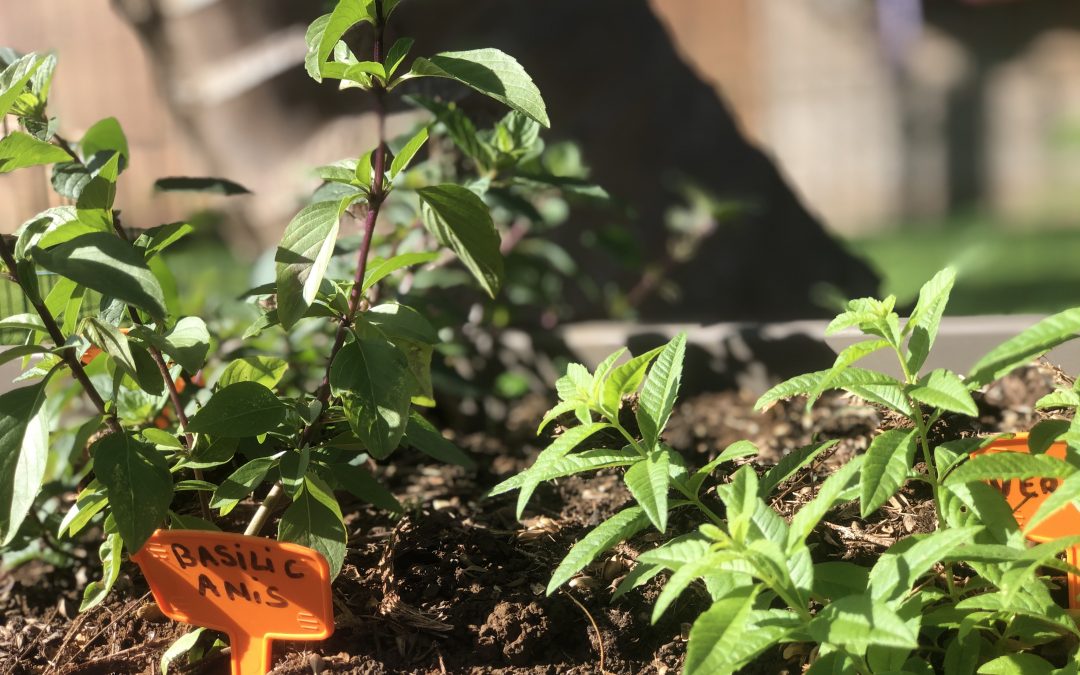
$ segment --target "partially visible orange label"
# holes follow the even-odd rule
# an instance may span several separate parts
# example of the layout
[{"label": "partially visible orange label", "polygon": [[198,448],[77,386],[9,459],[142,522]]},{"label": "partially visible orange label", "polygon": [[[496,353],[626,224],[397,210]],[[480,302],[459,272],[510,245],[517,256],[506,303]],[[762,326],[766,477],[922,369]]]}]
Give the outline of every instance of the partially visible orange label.
[{"label": "partially visible orange label", "polygon": [[234,534],[191,530],[158,530],[133,558],[140,566],[163,613],[174,620],[223,631],[229,635],[232,648],[233,675],[264,675],[270,667],[271,639],[323,640],[333,633],[333,612],[328,564],[318,552],[299,545]]},{"label": "partially visible orange label", "polygon": [[[1001,492],[1012,509],[1017,522],[1022,530],[1042,504],[1061,485],[1061,478],[1031,478],[1030,479],[990,480],[989,484]],[[1080,534],[1080,512],[1072,502],[1056,511],[1032,530],[1024,533],[1029,540],[1042,543],[1069,536]],[[973,455],[1006,452],[1029,453],[1028,436],[1025,432],[1009,439],[998,440],[983,450],[976,451]],[[1075,610],[1080,609],[1080,578],[1073,574],[1067,574],[1069,608]],[[1066,459],[1066,444],[1057,441],[1049,447],[1044,454],[1060,459]],[[1080,567],[1080,547],[1071,547],[1066,550],[1066,559],[1069,564]]]},{"label": "partially visible orange label", "polygon": [[[1000,491],[1013,510],[1013,514],[1022,529],[1045,500],[1059,487],[1062,479],[1052,478],[1030,478],[1022,480],[1018,479],[989,481],[990,485]],[[1080,511],[1071,503],[1057,511],[1031,531],[1026,533],[1027,537],[1033,541],[1044,542],[1071,535],[1080,534]],[[1010,452],[1029,453],[1027,434],[1017,434],[1015,438],[998,440],[986,448],[973,454],[992,454],[1000,452]],[[1066,444],[1058,442],[1051,445],[1045,454],[1058,459],[1064,459],[1066,455]]]}]

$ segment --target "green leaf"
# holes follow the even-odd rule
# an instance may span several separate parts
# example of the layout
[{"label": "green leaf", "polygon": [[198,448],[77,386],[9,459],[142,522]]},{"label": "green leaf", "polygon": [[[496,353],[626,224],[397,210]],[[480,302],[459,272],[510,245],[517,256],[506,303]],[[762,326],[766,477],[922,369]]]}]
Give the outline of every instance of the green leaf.
[{"label": "green leaf", "polygon": [[546,127],[551,126],[545,106],[539,91],[527,73],[514,58],[496,49],[490,48],[477,50],[441,53],[429,58],[417,58],[414,62],[408,77],[439,77],[453,79],[518,111]]},{"label": "green leaf", "polygon": [[227,515],[238,502],[248,496],[256,486],[264,480],[268,472],[278,461],[271,457],[262,457],[251,460],[239,468],[224,480],[213,494],[210,501],[210,507],[219,509],[222,516]]},{"label": "green leaf", "polygon": [[697,495],[706,478],[722,463],[749,456],[757,456],[760,452],[756,445],[748,441],[740,440],[730,445],[715,458],[699,469],[687,480],[692,494]]},{"label": "green leaf", "polygon": [[[824,442],[811,444],[792,451],[780,459],[761,479],[759,486],[759,496],[765,498],[780,484],[791,477],[798,471],[808,465],[823,452],[833,447],[839,440],[831,440]],[[753,454],[758,454],[758,449],[751,444],[746,450],[748,455],[752,447]]]},{"label": "green leaf", "polygon": [[[388,51],[385,59],[386,77],[392,77],[414,44],[414,40],[410,38],[405,37],[397,39]],[[384,10],[388,16],[390,11],[385,9],[386,5],[384,2]],[[394,1],[393,5],[398,4]]]},{"label": "green leaf", "polygon": [[339,507],[329,487],[320,479],[310,475],[304,479],[304,488],[279,520],[278,540],[296,543],[313,549],[320,553],[328,562],[332,577],[336,577],[342,566],[346,550],[347,534]]},{"label": "green leaf", "polygon": [[401,339],[432,345],[439,342],[436,332],[428,320],[416,310],[411,307],[394,302],[390,302],[372,307],[363,315],[364,320],[378,328],[387,337],[393,341]]},{"label": "green leaf", "polygon": [[165,521],[173,494],[173,481],[163,455],[152,445],[141,442],[123,432],[114,432],[97,441],[92,448],[95,474],[104,487],[119,534],[130,551],[139,551],[147,539]]},{"label": "green leaf", "polygon": [[249,381],[234,383],[217,391],[199,412],[190,419],[188,431],[232,438],[256,436],[273,430],[285,419],[286,408],[273,392],[259,383]]},{"label": "green leaf", "polygon": [[390,491],[375,478],[367,469],[362,466],[340,463],[332,465],[333,476],[340,486],[355,496],[379,508],[396,513],[404,512],[402,506]]},{"label": "green leaf", "polygon": [[651,445],[655,443],[660,433],[665,427],[673,409],[681,379],[686,343],[686,333],[680,333],[664,347],[649,371],[640,394],[637,415],[638,425],[647,444]]},{"label": "green leaf", "polygon": [[503,279],[503,259],[500,249],[500,238],[487,207],[481,198],[469,189],[458,185],[446,184],[417,189],[422,205],[421,209],[424,225],[442,245],[449,247],[465,265],[486,292],[493,298],[497,293]]},{"label": "green leaf", "polygon": [[949,486],[978,481],[1038,478],[1065,478],[1076,473],[1076,469],[1066,462],[1048,455],[1033,455],[1015,452],[998,452],[978,455],[956,468],[945,480],[944,485]]},{"label": "green leaf", "polygon": [[276,260],[277,264],[276,289],[278,318],[285,329],[291,328],[305,313],[315,299],[335,246],[339,229],[340,216],[352,201],[352,197],[347,197],[339,201],[323,201],[312,204],[301,210],[288,225],[277,250]]},{"label": "green leaf", "polygon": [[343,346],[335,358],[330,370],[329,380],[332,393],[342,398],[349,425],[365,445],[372,456],[378,459],[386,458],[399,444],[405,432],[411,401],[411,381],[408,363],[404,354],[389,342],[379,338],[361,337]]},{"label": "green leaf", "polygon": [[596,449],[568,455],[533,466],[526,472],[517,473],[489,490],[487,496],[495,496],[518,488],[530,481],[543,482],[557,478],[589,471],[629,465],[643,460],[637,452],[631,449],[616,450],[606,449]]},{"label": "green leaf", "polygon": [[32,506],[44,478],[48,456],[48,425],[46,415],[41,409],[44,398],[44,382],[34,386],[17,388],[0,395],[0,546],[5,546],[12,540]]},{"label": "green leaf", "polygon": [[846,369],[852,364],[873,353],[890,346],[889,341],[882,339],[874,339],[860,342],[850,345],[842,350],[837,356],[832,367],[827,371],[827,375],[818,382],[807,398],[807,408],[809,409],[822,393],[830,388],[834,380]]},{"label": "green leaf", "polygon": [[86,287],[148,311],[156,320],[164,320],[166,313],[164,295],[160,284],[147,265],[141,253],[112,233],[106,232],[96,232],[79,236],[47,250],[36,247],[31,251],[32,258],[41,266]]},{"label": "green leaf", "polygon": [[[775,386],[762,395],[755,404],[755,410],[761,410],[780,400],[800,395],[806,395],[814,391],[822,381],[830,375],[831,370],[825,370],[797,376]],[[847,389],[854,386],[879,385],[902,386],[895,378],[884,374],[859,368],[849,367],[840,374],[835,376],[831,384],[831,388],[840,389]]]},{"label": "green leaf", "polygon": [[624,480],[631,493],[654,525],[661,533],[665,532],[668,518],[668,507],[669,469],[670,459],[667,452],[661,450],[652,452],[644,459],[632,465],[625,473]]},{"label": "green leaf", "polygon": [[601,553],[647,528],[650,522],[642,507],[631,507],[616,514],[599,525],[574,545],[556,569],[547,587],[547,595],[551,595],[563,584],[588,565]]},{"label": "green leaf", "polygon": [[869,575],[869,592],[875,602],[884,603],[898,609],[903,599],[923,574],[931,570],[934,565],[959,550],[962,558],[962,546],[969,544],[983,528],[977,527],[956,527],[939,530],[927,535],[917,534],[902,540],[888,549],[876,562]]},{"label": "green leaf", "polygon": [[390,177],[392,181],[402,170],[408,167],[417,152],[421,149],[428,139],[428,128],[424,127],[410,139],[394,157],[390,169]]},{"label": "green leaf", "polygon": [[1029,433],[1028,440],[1028,446],[1031,454],[1040,454],[1045,452],[1063,435],[1070,429],[1070,421],[1061,419],[1047,419],[1036,424]]},{"label": "green leaf", "polygon": [[1080,330],[1080,308],[1073,308],[1048,317],[993,349],[974,365],[967,379],[968,387],[974,389],[1000,378],[1015,368],[1027,363],[1058,345],[1075,338]]},{"label": "green leaf", "polygon": [[549,463],[563,458],[588,438],[599,431],[610,428],[610,424],[595,422],[569,428],[538,455],[532,466],[522,474],[522,481],[517,503],[516,517],[520,520],[525,507],[532,494],[541,481],[539,476],[543,475],[543,468]]},{"label": "green leaf", "polygon": [[103,564],[103,575],[101,580],[92,582],[85,587],[79,611],[83,612],[99,604],[105,599],[118,578],[121,567],[123,542],[121,536],[111,531],[99,548],[99,556]]},{"label": "green leaf", "polygon": [[155,181],[154,190],[158,192],[193,192],[224,195],[229,196],[245,194],[251,194],[250,190],[239,184],[226,179],[209,177],[165,177]]},{"label": "green leaf", "polygon": [[149,259],[196,230],[193,226],[185,222],[173,222],[154,227],[143,231],[135,242],[136,246],[143,249],[145,258]]},{"label": "green leaf", "polygon": [[162,655],[160,663],[160,667],[162,675],[168,675],[168,668],[171,662],[190,651],[196,644],[199,638],[205,629],[201,627],[190,631],[174,641]]},{"label": "green leaf", "polygon": [[64,517],[57,530],[57,536],[62,537],[66,534],[73,536],[83,529],[97,513],[101,511],[108,503],[104,488],[95,477],[79,494],[75,503]]},{"label": "green leaf", "polygon": [[429,422],[414,410],[409,417],[404,438],[404,443],[440,461],[461,466],[471,469],[476,467],[475,461],[459,448],[448,440]]},{"label": "green leaf", "polygon": [[[322,66],[327,60],[342,36],[356,24],[366,22],[374,24],[377,22],[376,3],[372,0],[339,0],[327,21],[323,32],[316,46],[318,63]],[[313,46],[309,42],[309,50]]]},{"label": "green leaf", "polygon": [[234,456],[240,439],[223,437],[217,438],[207,445],[200,443],[192,453],[189,458],[184,460],[181,465],[183,468],[202,469],[212,468],[229,462]]},{"label": "green leaf", "polygon": [[189,373],[194,374],[201,370],[206,361],[210,338],[205,322],[200,317],[184,317],[179,319],[173,328],[163,335],[135,327],[130,333],[138,335],[167,355]]},{"label": "green leaf", "polygon": [[0,118],[6,116],[24,91],[38,69],[51,57],[34,53],[29,53],[10,63],[0,74]]},{"label": "green leaf", "polygon": [[1073,473],[1062,481],[1054,491],[1042,503],[1025,525],[1025,530],[1030,532],[1048,518],[1080,498],[1080,473]]},{"label": "green leaf", "polygon": [[815,498],[800,508],[791,520],[789,528],[788,545],[789,549],[794,546],[801,545],[813,529],[836,503],[847,489],[857,478],[857,473],[863,464],[863,456],[857,456],[837,470],[822,483]]},{"label": "green leaf", "polygon": [[903,330],[904,334],[911,334],[908,345],[908,370],[912,373],[918,373],[922,367],[936,338],[942,316],[955,281],[955,271],[950,268],[946,268],[938,273],[921,288],[917,304]]},{"label": "green leaf", "polygon": [[753,586],[743,586],[735,589],[717,601],[697,618],[691,628],[684,667],[684,675],[711,675],[721,673],[732,673],[746,665],[747,659],[744,652],[747,640],[753,632],[747,630],[747,619],[758,593],[758,588]]},{"label": "green leaf", "polygon": [[280,358],[268,356],[251,356],[240,358],[229,363],[217,381],[218,386],[224,387],[241,382],[256,382],[271,389],[279,382],[288,367],[287,362]]},{"label": "green leaf", "polygon": [[1039,409],[1068,408],[1072,408],[1080,406],[1080,393],[1069,389],[1058,389],[1042,397],[1036,402],[1035,407]]},{"label": "green leaf", "polygon": [[310,447],[305,447],[299,450],[286,450],[279,460],[279,472],[283,489],[288,496],[295,499],[303,485],[310,461]]},{"label": "green leaf", "polygon": [[1055,667],[1049,662],[1033,653],[1010,653],[998,657],[982,665],[976,672],[980,675],[1052,675]]},{"label": "green leaf", "polygon": [[376,259],[369,262],[360,292],[365,292],[384,278],[396,271],[411,266],[425,264],[438,258],[438,253],[417,253],[400,254],[388,259]]},{"label": "green leaf", "polygon": [[99,152],[108,151],[115,152],[122,156],[126,164],[130,159],[130,153],[127,139],[116,117],[109,117],[98,121],[85,132],[79,144],[79,151],[87,161]]},{"label": "green leaf", "polygon": [[8,173],[21,168],[66,161],[71,159],[67,152],[56,146],[24,133],[16,131],[7,136],[0,139],[0,174]]},{"label": "green leaf", "polygon": [[919,383],[908,391],[908,395],[916,400],[934,407],[975,417],[978,417],[978,409],[967,388],[955,374],[945,369],[937,369],[920,379]]},{"label": "green leaf", "polygon": [[876,511],[900,489],[905,481],[912,464],[918,446],[918,436],[915,430],[894,429],[885,431],[874,438],[866,452],[860,479],[860,511],[863,518]]},{"label": "green leaf", "polygon": [[911,649],[917,648],[917,631],[884,604],[875,603],[869,594],[847,596],[826,605],[808,625],[807,630],[811,638],[819,643],[841,647],[850,654],[863,655],[870,645]]}]

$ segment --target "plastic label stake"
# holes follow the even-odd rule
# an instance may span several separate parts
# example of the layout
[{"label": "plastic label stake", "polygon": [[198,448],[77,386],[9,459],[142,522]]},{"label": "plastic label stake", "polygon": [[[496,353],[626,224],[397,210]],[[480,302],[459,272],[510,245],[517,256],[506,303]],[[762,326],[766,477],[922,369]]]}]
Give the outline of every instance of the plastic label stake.
[{"label": "plastic label stake", "polygon": [[323,640],[332,634],[334,626],[328,563],[317,551],[299,545],[243,535],[198,530],[157,530],[133,559],[138,563],[162,612],[173,620],[226,632],[230,639],[233,675],[265,675],[270,667],[272,639]]},{"label": "plastic label stake", "polygon": [[[1022,529],[1049,495],[1057,489],[1062,480],[1055,478],[1032,478],[1024,480],[1019,479],[988,481],[990,485],[1000,491],[1013,510],[1013,515]],[[1080,511],[1070,503],[1054,513],[1026,535],[1029,540],[1042,543],[1073,535],[1080,534]],[[986,448],[978,451],[972,455],[1006,452],[1030,453],[1027,433],[1016,434],[1014,438],[998,440]],[[1069,610],[1080,610],[1080,578],[1069,572],[1067,578]],[[1044,454],[1063,460],[1066,455],[1066,444],[1056,441]],[[1068,547],[1066,551],[1066,560],[1071,565],[1080,566],[1080,547]]]}]

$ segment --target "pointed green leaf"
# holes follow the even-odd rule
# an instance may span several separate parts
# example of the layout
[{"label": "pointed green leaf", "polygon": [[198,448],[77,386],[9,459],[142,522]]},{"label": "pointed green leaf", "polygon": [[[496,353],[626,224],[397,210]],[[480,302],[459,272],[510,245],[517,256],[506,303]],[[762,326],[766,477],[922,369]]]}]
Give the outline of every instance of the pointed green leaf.
[{"label": "pointed green leaf", "polygon": [[163,654],[160,661],[160,667],[162,675],[168,675],[168,668],[172,661],[189,652],[196,644],[199,638],[205,629],[200,627],[186,633],[179,638],[175,640]]},{"label": "pointed green leaf", "polygon": [[404,510],[401,505],[391,492],[383,485],[363,466],[341,463],[332,465],[333,476],[340,486],[355,496],[379,508],[396,513],[400,513]]},{"label": "pointed green leaf", "polygon": [[1063,460],[1047,455],[1034,455],[1016,452],[996,452],[976,456],[962,464],[948,475],[943,484],[948,486],[979,481],[1039,478],[1065,478],[1075,473],[1076,469]]},{"label": "pointed green leaf", "polygon": [[547,596],[553,594],[556,590],[589,564],[600,554],[619,543],[628,539],[648,527],[650,520],[641,507],[631,507],[616,514],[593,529],[574,545],[556,569],[547,587]]},{"label": "pointed green leaf", "polygon": [[330,488],[319,478],[310,475],[305,478],[303,489],[282,516],[278,528],[278,540],[301,544],[317,551],[328,561],[332,578],[340,572],[345,556],[347,536],[339,506]]},{"label": "pointed green leaf", "polygon": [[1015,368],[1029,362],[1058,345],[1075,338],[1080,330],[1080,308],[1073,308],[1048,317],[1014,337],[994,348],[973,366],[967,380],[969,388],[977,388],[1002,377]]},{"label": "pointed green leaf", "polygon": [[857,456],[837,470],[822,483],[815,498],[808,503],[802,506],[792,519],[789,527],[788,544],[789,548],[797,545],[801,545],[825,515],[836,503],[852,483],[858,480],[857,474],[863,463],[863,456]]},{"label": "pointed green leaf", "polygon": [[79,144],[79,151],[87,161],[99,152],[108,151],[115,152],[122,156],[126,164],[130,159],[130,153],[127,139],[116,117],[109,117],[98,121],[85,132]]},{"label": "pointed green leaf", "polygon": [[689,634],[684,675],[711,675],[723,673],[732,673],[745,666],[758,650],[758,645],[754,644],[754,650],[747,649],[748,643],[757,643],[751,630],[747,630],[747,619],[752,609],[759,589],[753,586],[743,586],[735,589],[715,602],[695,620]]},{"label": "pointed green leaf", "polygon": [[975,417],[978,417],[978,409],[967,388],[961,380],[950,371],[943,369],[937,369],[920,379],[919,383],[909,390],[908,394],[911,398],[934,407]]},{"label": "pointed green leaf", "polygon": [[407,142],[395,156],[391,164],[390,171],[390,177],[392,181],[402,170],[408,167],[414,157],[427,141],[428,137],[428,130],[425,126]]},{"label": "pointed green leaf", "polygon": [[286,330],[294,325],[305,313],[315,299],[337,240],[340,217],[351,201],[349,197],[339,201],[323,201],[312,204],[301,210],[288,225],[277,250],[277,309],[279,321]]},{"label": "pointed green leaf", "polygon": [[141,442],[123,432],[114,432],[98,440],[91,449],[94,461],[94,470],[105,489],[118,532],[130,551],[138,551],[154,531],[165,522],[173,494],[173,481],[163,455],[152,445]]},{"label": "pointed green leaf", "polygon": [[873,353],[890,346],[889,341],[882,339],[876,339],[859,342],[844,348],[837,356],[832,367],[827,373],[815,386],[807,398],[807,408],[809,409],[822,393],[830,388],[835,380],[852,364]]},{"label": "pointed green leaf", "polygon": [[340,350],[331,367],[329,381],[333,394],[342,398],[347,418],[353,431],[363,442],[372,456],[378,459],[386,458],[399,444],[406,430],[412,395],[409,365],[404,354],[391,343],[381,338],[362,337],[347,344]]},{"label": "pointed green leaf", "polygon": [[0,139],[0,174],[8,173],[21,168],[68,161],[72,158],[61,148],[33,137],[25,133],[16,131]]},{"label": "pointed green leaf", "polygon": [[35,248],[30,251],[35,262],[47,269],[98,292],[145,310],[157,320],[164,320],[166,313],[164,295],[160,284],[145,262],[143,255],[129,244],[110,232],[96,232],[79,236],[49,249]]},{"label": "pointed green leaf", "polygon": [[423,253],[417,252],[400,254],[388,259],[375,259],[369,262],[360,291],[365,292],[384,278],[396,271],[410,266],[426,264],[433,261],[438,257],[438,253]]},{"label": "pointed green leaf", "polygon": [[273,392],[259,383],[250,381],[235,383],[218,390],[190,420],[188,431],[232,438],[256,436],[273,430],[285,419],[286,408]]},{"label": "pointed green leaf", "polygon": [[883,604],[876,603],[868,593],[845,597],[828,604],[807,626],[808,633],[815,641],[840,647],[852,654],[863,655],[870,645],[911,649],[917,648],[917,631],[893,611]]},{"label": "pointed green leaf", "polygon": [[527,73],[515,59],[497,49],[490,48],[477,50],[441,53],[429,58],[416,58],[409,75],[413,77],[438,77],[454,79],[518,111],[546,127],[550,126],[545,106],[539,91]]},{"label": "pointed green leaf", "polygon": [[16,388],[0,396],[0,546],[5,546],[11,541],[28,513],[40,489],[45,472],[48,455],[48,426],[46,417],[41,408],[44,398],[44,383],[32,386]]},{"label": "pointed green leaf", "polygon": [[243,465],[227,477],[214,492],[210,501],[210,507],[219,509],[222,516],[227,515],[239,501],[247,497],[255,487],[262,483],[270,469],[278,463],[273,457],[261,457],[252,460]]},{"label": "pointed green leaf", "polygon": [[860,479],[860,510],[863,518],[876,511],[900,489],[905,481],[912,464],[918,444],[917,431],[894,429],[885,431],[874,438],[866,452]]},{"label": "pointed green leaf", "polygon": [[217,382],[218,386],[223,388],[239,382],[256,382],[270,389],[278,384],[288,367],[287,362],[280,358],[268,356],[252,356],[241,358],[230,362],[222,373]]},{"label": "pointed green leaf", "polygon": [[654,451],[646,458],[631,466],[624,475],[624,480],[632,495],[648,516],[653,525],[662,533],[666,530],[668,514],[669,465],[670,461],[668,453],[663,451]]},{"label": "pointed green leaf", "polygon": [[481,198],[466,187],[450,184],[419,188],[417,192],[422,203],[422,214],[425,227],[444,245],[451,248],[488,294],[493,297],[497,294],[503,278],[503,259],[500,249],[500,238],[487,207]]},{"label": "pointed green leaf", "polygon": [[475,461],[463,451],[447,439],[429,422],[418,413],[414,411],[410,414],[404,440],[406,444],[440,461],[465,467],[470,469],[475,467]]},{"label": "pointed green leaf", "polygon": [[921,288],[917,304],[903,330],[904,334],[911,333],[908,345],[908,370],[916,375],[922,367],[936,338],[941,319],[955,281],[955,271],[950,268],[946,268],[938,273]]},{"label": "pointed green leaf", "polygon": [[[314,22],[308,32],[308,54],[313,54],[320,76],[323,67],[338,42],[346,32],[356,24],[365,22],[374,24],[376,20],[375,2],[371,0],[339,0],[331,14],[325,18],[321,17]],[[320,30],[316,28],[316,24],[320,24]],[[316,81],[321,81],[320,77],[316,77]],[[317,31],[313,35],[313,29]]]},{"label": "pointed green leaf", "polygon": [[[790,478],[797,472],[809,464],[823,452],[831,448],[838,443],[838,439],[824,442],[811,444],[792,451],[780,459],[761,479],[759,486],[759,495],[765,499],[779,484]],[[757,455],[757,448],[751,445],[753,452]]]},{"label": "pointed green leaf", "polygon": [[668,343],[657,357],[646,378],[640,394],[637,415],[638,425],[648,445],[655,443],[660,433],[665,427],[673,409],[681,379],[686,343],[686,333],[681,333]]},{"label": "pointed green leaf", "polygon": [[34,53],[29,53],[10,63],[0,74],[0,118],[6,116],[24,91],[36,72],[50,57],[46,55],[41,55]]},{"label": "pointed green leaf", "polygon": [[[762,395],[755,404],[755,410],[762,410],[777,401],[811,393],[816,389],[819,383],[829,376],[831,370],[825,370],[797,376],[775,386]],[[896,379],[885,374],[853,367],[849,367],[834,378],[830,388],[847,389],[855,386],[876,385],[900,385]]]}]

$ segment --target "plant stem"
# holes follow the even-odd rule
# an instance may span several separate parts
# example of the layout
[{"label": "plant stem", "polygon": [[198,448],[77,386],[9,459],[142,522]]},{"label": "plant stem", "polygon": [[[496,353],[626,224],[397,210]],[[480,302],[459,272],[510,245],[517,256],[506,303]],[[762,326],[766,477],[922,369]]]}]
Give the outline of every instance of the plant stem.
[{"label": "plant stem", "polygon": [[[190,454],[195,449],[195,438],[188,430],[188,420],[179,396],[179,392],[161,352],[157,347],[147,344],[147,350],[162,376],[179,424],[184,437],[186,453]],[[213,522],[213,516],[209,506],[209,498],[204,491],[198,489],[197,493],[200,506],[200,512],[205,520]],[[130,241],[121,223],[119,211],[113,211],[113,223],[116,234],[125,241]],[[139,325],[144,325],[138,310],[134,307],[129,305],[128,310],[133,322]],[[193,473],[196,479],[201,481],[206,479],[201,469],[193,469]]]},{"label": "plant stem", "polygon": [[66,341],[55,319],[43,302],[33,297],[26,290],[17,274],[17,263],[5,240],[0,236],[0,257],[41,319],[47,332],[57,348],[61,350],[61,357],[71,369],[73,377],[81,384],[87,397],[106,421],[107,426],[114,432],[120,432],[121,428],[114,412],[109,411],[104,401],[95,388],[73,349],[63,349]]},{"label": "plant stem", "polygon": [[[328,357],[324,376],[316,392],[316,397],[325,411],[330,398],[330,371],[335,358],[344,345],[348,332],[361,306],[363,281],[365,276],[374,232],[381,206],[385,198],[384,179],[386,156],[385,123],[386,119],[385,96],[386,92],[381,84],[375,83],[372,92],[374,96],[377,127],[377,147],[374,153],[373,180],[368,199],[368,210],[363,221],[363,238],[358,254],[353,286],[350,290],[347,314],[340,319],[333,344]],[[273,512],[286,496],[279,480],[270,489],[245,530],[245,535],[254,536],[259,534]],[[376,21],[374,26],[373,61],[381,63],[384,28],[382,0],[376,0]],[[310,443],[321,420],[317,419],[304,429],[297,448],[303,448]]]}]

